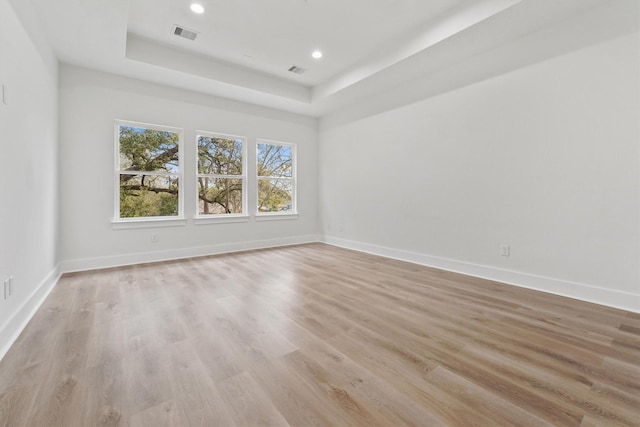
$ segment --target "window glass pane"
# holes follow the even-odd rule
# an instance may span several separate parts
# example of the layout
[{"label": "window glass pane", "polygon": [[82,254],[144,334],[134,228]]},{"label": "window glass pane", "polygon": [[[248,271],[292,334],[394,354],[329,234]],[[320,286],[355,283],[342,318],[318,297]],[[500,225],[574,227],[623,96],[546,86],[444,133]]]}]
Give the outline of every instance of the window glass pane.
[{"label": "window glass pane", "polygon": [[242,140],[237,140],[214,137],[198,136],[198,173],[203,174],[232,175],[242,175]]},{"label": "window glass pane", "polygon": [[120,154],[120,171],[148,171],[178,173],[179,151],[178,147],[179,139],[179,134],[172,132],[128,126],[119,126],[119,132]]},{"label": "window glass pane", "polygon": [[240,214],[243,212],[242,201],[242,179],[198,177],[198,215],[219,214]]},{"label": "window glass pane", "polygon": [[272,144],[257,144],[257,172],[258,176],[271,177],[292,177],[292,168],[293,160],[292,147],[288,145]]},{"label": "window glass pane", "polygon": [[258,212],[288,212],[293,210],[292,203],[293,184],[291,180],[273,179],[260,179],[258,182]]},{"label": "window glass pane", "polygon": [[160,176],[138,175],[120,174],[120,218],[127,218],[165,216],[178,216],[178,211],[179,200],[178,193],[178,176]]}]

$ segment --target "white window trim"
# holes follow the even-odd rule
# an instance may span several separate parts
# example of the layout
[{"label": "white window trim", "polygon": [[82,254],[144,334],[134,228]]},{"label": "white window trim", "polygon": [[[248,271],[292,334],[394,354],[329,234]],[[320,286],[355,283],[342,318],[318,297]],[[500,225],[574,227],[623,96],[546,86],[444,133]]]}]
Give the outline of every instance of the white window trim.
[{"label": "white window trim", "polygon": [[[112,224],[113,229],[136,228],[143,228],[169,226],[179,226],[186,225],[186,220],[184,216],[184,147],[184,133],[182,128],[131,121],[123,120],[115,120],[114,133],[115,147],[114,164],[115,168],[114,173],[114,186],[113,190],[114,200],[114,214]],[[151,217],[120,218],[120,133],[119,131],[121,126],[125,126],[143,128],[171,132],[178,134],[178,156],[179,170],[177,174],[171,173],[145,172],[146,175],[169,176],[178,176],[178,216]]]},{"label": "white window trim", "polygon": [[238,214],[212,214],[210,215],[204,215],[194,218],[194,224],[198,225],[215,224],[238,223],[245,223],[250,221],[250,215]]},{"label": "white window trim", "polygon": [[256,215],[256,221],[260,222],[261,221],[268,221],[289,220],[294,220],[299,218],[299,213],[261,213],[260,215]]},{"label": "white window trim", "polygon": [[[248,138],[243,136],[203,131],[196,131],[195,146],[195,151],[196,201],[194,223],[199,224],[245,222],[249,219],[247,203],[248,199],[247,174],[247,168]],[[230,175],[200,174],[198,171],[198,138],[201,136],[216,138],[242,140],[242,175]],[[242,179],[242,213],[234,214],[213,214],[203,215],[199,214],[199,201],[198,178],[204,176],[215,178]]]},{"label": "white window trim", "polygon": [[182,218],[169,217],[160,219],[152,218],[153,219],[145,218],[137,218],[129,220],[117,221],[116,220],[112,221],[112,228],[115,230],[124,229],[147,228],[170,227],[185,226],[187,222],[186,219]]},{"label": "white window trim", "polygon": [[[297,144],[293,143],[257,138],[256,141],[255,153],[256,165],[256,211],[255,215],[257,221],[266,220],[297,219],[299,214],[297,207]],[[257,173],[258,149],[259,144],[281,145],[291,147],[292,155],[292,177],[276,177],[258,176]],[[292,183],[292,208],[290,212],[259,212],[259,180],[266,180],[277,179],[290,180]]]}]

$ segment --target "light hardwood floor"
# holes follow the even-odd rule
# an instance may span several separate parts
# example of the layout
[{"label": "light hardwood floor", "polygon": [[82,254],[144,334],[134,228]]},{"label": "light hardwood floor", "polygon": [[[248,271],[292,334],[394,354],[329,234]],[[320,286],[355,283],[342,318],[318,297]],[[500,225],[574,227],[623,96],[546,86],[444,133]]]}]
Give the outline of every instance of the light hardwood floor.
[{"label": "light hardwood floor", "polygon": [[296,426],[455,426],[640,425],[640,315],[324,245],[314,244],[65,275],[0,365],[0,426],[251,426],[255,425]]}]

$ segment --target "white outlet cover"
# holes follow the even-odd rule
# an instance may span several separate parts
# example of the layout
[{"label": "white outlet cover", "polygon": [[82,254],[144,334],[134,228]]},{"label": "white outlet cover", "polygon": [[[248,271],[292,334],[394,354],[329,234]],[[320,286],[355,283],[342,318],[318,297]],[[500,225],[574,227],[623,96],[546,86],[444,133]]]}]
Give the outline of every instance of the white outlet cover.
[{"label": "white outlet cover", "polygon": [[502,244],[501,246],[500,244],[500,255],[506,257],[510,255],[510,246],[506,244]]}]

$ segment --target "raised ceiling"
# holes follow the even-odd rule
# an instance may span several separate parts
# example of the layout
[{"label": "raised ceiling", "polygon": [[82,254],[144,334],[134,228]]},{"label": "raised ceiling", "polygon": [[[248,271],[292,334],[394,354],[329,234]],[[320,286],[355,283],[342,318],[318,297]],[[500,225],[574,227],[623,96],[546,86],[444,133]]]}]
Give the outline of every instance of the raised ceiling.
[{"label": "raised ceiling", "polygon": [[[162,0],[131,0],[128,17],[128,30],[130,34],[189,51],[260,71],[307,86],[318,85],[374,53],[381,46],[425,25],[450,10],[468,1],[462,0],[265,0],[196,0],[206,8],[201,16],[190,11],[188,1]],[[174,36],[172,30],[176,23],[199,32],[197,39],[192,41]],[[294,64],[307,70],[303,75],[297,75],[287,71]],[[310,55],[315,48],[324,51],[324,58],[315,61]]]},{"label": "raised ceiling", "polygon": [[[638,29],[638,0],[423,0],[195,0],[205,6],[205,14],[197,15],[189,11],[190,0],[31,0],[39,14],[46,34],[61,61],[112,73],[264,106],[314,116],[322,116],[351,107],[359,102],[384,96],[385,92],[419,79],[423,81],[432,74],[451,71],[461,83],[487,77],[526,62],[518,51],[519,47],[530,50],[532,60],[538,60],[606,38]],[[191,41],[173,35],[174,24],[199,32],[197,40]],[[286,70],[293,65],[307,69],[299,76]],[[314,49],[321,49],[325,56],[318,61],[310,57]],[[448,87],[439,76],[432,84]],[[460,64],[464,64],[465,78],[460,78]],[[434,86],[426,92],[436,93],[440,89]]]}]

